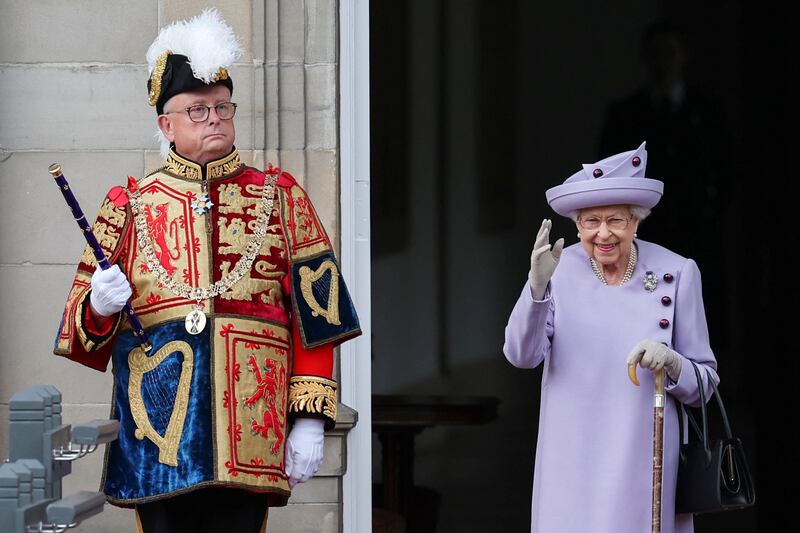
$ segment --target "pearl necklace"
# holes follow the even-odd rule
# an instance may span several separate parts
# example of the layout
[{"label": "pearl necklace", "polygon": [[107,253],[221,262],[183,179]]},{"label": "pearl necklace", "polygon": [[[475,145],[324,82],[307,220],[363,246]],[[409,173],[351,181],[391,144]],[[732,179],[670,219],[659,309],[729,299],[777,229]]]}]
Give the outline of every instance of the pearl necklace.
[{"label": "pearl necklace", "polygon": [[[638,255],[636,246],[632,244],[630,251],[626,270],[622,279],[620,285],[624,284],[630,280],[636,265]],[[608,285],[607,281],[603,273],[594,259],[590,258],[591,267],[594,273],[597,277],[604,285]]]},{"label": "pearl necklace", "polygon": [[153,273],[160,284],[176,295],[196,302],[192,311],[186,316],[185,325],[188,332],[192,334],[199,334],[206,326],[206,317],[202,310],[202,301],[210,299],[224,293],[239,281],[249,272],[266,236],[269,218],[273,208],[276,176],[265,174],[262,197],[257,213],[255,227],[251,238],[247,244],[245,253],[241,256],[234,268],[225,276],[208,287],[194,287],[175,280],[166,270],[157,257],[150,236],[150,232],[144,212],[144,205],[138,188],[129,191],[130,203],[133,211],[138,243],[147,261],[147,268]]}]

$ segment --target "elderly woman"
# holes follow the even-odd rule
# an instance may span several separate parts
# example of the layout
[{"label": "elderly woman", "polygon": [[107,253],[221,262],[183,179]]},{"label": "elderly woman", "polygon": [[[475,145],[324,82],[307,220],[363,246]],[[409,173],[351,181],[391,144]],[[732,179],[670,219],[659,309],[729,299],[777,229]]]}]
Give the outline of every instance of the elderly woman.
[{"label": "elderly woman", "polygon": [[[532,251],[530,276],[509,318],[505,335],[504,355],[517,368],[533,368],[544,362],[540,418],[534,477],[531,530],[540,533],[640,533],[651,530],[653,439],[653,372],[642,373],[640,388],[628,381],[627,364],[636,364],[651,370],[667,369],[666,392],[684,404],[699,405],[699,388],[689,359],[699,366],[707,397],[711,395],[710,379],[718,382],[715,358],[710,346],[702,298],[700,273],[695,262],[660,246],[636,238],[639,225],[659,201],[664,183],[644,177],[647,157],[644,142],[637,150],[621,153],[588,165],[545,194],[554,212],[575,220],[580,243],[564,248],[563,237],[550,245],[551,220],[543,220]],[[677,411],[673,401],[665,402],[662,508],[662,532],[693,532],[692,515],[675,515],[675,492],[679,444]]]}]

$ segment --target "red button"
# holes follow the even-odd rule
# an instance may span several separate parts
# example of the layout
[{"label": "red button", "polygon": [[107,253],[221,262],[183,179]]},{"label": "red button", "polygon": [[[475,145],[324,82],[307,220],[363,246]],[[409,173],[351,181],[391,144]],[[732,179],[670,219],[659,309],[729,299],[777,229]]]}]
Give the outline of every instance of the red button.
[{"label": "red button", "polygon": [[665,329],[670,326],[668,325],[670,324],[669,320],[665,319],[661,319],[659,322],[659,326],[663,329]]},{"label": "red button", "polygon": [[665,306],[669,306],[671,303],[671,298],[668,296],[663,296],[661,299],[661,303]]},{"label": "red button", "polygon": [[593,171],[593,176],[596,178],[598,178],[602,176],[603,175],[603,171],[600,169],[598,168]]},{"label": "red button", "polygon": [[667,273],[665,274],[664,274],[663,278],[665,282],[670,283],[674,280],[674,276],[672,274],[668,273]]},{"label": "red button", "polygon": [[632,163],[634,167],[638,167],[641,163],[641,161],[640,157],[636,156],[632,159]]}]

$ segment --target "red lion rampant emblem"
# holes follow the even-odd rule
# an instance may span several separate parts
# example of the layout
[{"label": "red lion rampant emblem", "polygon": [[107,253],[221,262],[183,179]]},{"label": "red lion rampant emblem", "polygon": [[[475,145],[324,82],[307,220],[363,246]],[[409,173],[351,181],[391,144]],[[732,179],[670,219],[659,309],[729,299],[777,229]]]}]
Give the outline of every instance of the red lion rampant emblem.
[{"label": "red lion rampant emblem", "polygon": [[255,418],[251,418],[251,433],[260,435],[265,438],[269,438],[269,430],[274,433],[276,440],[271,449],[272,455],[277,455],[284,438],[282,429],[285,418],[285,406],[277,406],[277,390],[285,388],[286,380],[286,370],[281,364],[278,368],[274,360],[266,357],[263,376],[257,362],[255,356],[251,354],[248,360],[249,369],[256,375],[257,388],[245,401],[245,405],[251,409],[260,400],[264,400],[266,407],[263,416],[263,424],[259,424]]},{"label": "red lion rampant emblem", "polygon": [[[150,205],[145,205],[146,217],[150,234],[158,249],[154,251],[159,261],[166,271],[171,275],[175,272],[177,268],[171,264],[171,260],[177,260],[180,256],[179,247],[177,241],[177,221],[173,220],[170,224],[167,220],[167,215],[168,203],[157,204],[153,210]],[[167,234],[176,238],[175,255],[173,255],[167,242]]]}]

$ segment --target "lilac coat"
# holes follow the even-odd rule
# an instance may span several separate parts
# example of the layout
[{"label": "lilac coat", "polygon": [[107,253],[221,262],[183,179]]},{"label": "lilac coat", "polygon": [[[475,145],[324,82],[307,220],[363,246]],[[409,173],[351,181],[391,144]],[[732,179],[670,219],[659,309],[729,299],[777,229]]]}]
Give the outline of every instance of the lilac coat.
[{"label": "lilac coat", "polygon": [[[689,358],[699,364],[707,398],[712,396],[708,378],[718,381],[715,358],[710,346],[701,290],[701,277],[696,263],[657,245],[638,240],[638,262],[630,282],[620,286],[604,286],[594,274],[585,250],[578,244],[565,248],[543,301],[533,300],[527,282],[506,326],[504,352],[510,363],[520,368],[533,368],[544,362],[541,403],[533,490],[531,531],[538,533],[641,533],[651,531],[654,378],[651,372],[638,367],[639,387],[633,385],[627,375],[626,357],[638,342],[647,339],[664,342],[684,357],[681,374],[676,384],[667,379],[664,430],[664,459],[662,499],[662,533],[693,532],[692,515],[675,515],[674,509],[678,446],[677,412],[670,395],[689,405],[699,405],[699,391]],[[657,288],[649,293],[642,282],[646,271],[652,271],[658,278]],[[668,272],[674,277],[671,283],[663,278]],[[664,318],[670,322],[664,329],[659,323]]]}]

